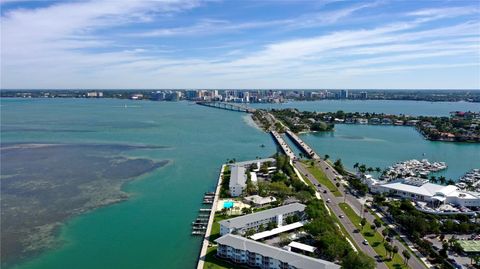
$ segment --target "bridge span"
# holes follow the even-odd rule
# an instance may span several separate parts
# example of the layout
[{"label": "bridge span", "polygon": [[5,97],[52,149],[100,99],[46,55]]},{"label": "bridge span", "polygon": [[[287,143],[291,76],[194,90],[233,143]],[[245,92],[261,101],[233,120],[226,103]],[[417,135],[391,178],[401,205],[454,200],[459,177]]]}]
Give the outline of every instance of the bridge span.
[{"label": "bridge span", "polygon": [[319,160],[320,158],[320,156],[307,144],[293,132],[289,130],[286,130],[287,135],[299,146],[302,151],[306,153],[309,157],[315,160]]},{"label": "bridge span", "polygon": [[253,113],[257,110],[246,105],[242,104],[225,102],[213,101],[197,101],[196,104],[205,106],[227,110],[243,112],[249,113]]}]

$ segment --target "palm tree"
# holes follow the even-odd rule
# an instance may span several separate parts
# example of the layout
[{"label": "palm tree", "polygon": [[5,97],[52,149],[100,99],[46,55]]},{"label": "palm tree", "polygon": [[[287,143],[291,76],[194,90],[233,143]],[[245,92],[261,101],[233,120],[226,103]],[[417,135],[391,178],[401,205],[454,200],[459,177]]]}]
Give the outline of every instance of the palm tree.
[{"label": "palm tree", "polygon": [[432,175],[430,178],[430,182],[433,183],[437,183],[437,181],[438,181],[436,177]]},{"label": "palm tree", "polygon": [[370,173],[374,171],[374,168],[370,167],[369,168],[368,166],[367,171]]},{"label": "palm tree", "polygon": [[367,222],[366,218],[362,218],[360,223],[362,227],[362,231]]},{"label": "palm tree", "polygon": [[455,183],[452,179],[448,179],[446,182],[447,185],[454,185]]},{"label": "palm tree", "polygon": [[402,251],[402,254],[405,260],[405,265],[408,265],[408,260],[409,260],[411,256],[409,252],[405,249]]},{"label": "palm tree", "polygon": [[366,165],[365,164],[361,164],[358,169],[362,174],[366,172]]},{"label": "palm tree", "polygon": [[386,227],[385,230],[384,228],[381,232],[383,237],[383,241],[384,243],[386,236],[387,238],[388,232],[387,228]]},{"label": "palm tree", "polygon": [[394,257],[398,252],[399,251],[398,246],[394,245],[396,246],[393,246],[392,251],[392,260]]},{"label": "palm tree", "polygon": [[443,186],[446,182],[446,178],[444,176],[440,176],[439,181]]},{"label": "palm tree", "polygon": [[359,167],[359,163],[357,161],[353,166],[354,169],[357,169]]},{"label": "palm tree", "polygon": [[390,255],[386,255],[389,254],[391,250],[391,246],[388,242],[384,242],[384,247],[386,251],[385,256],[389,256]]},{"label": "palm tree", "polygon": [[378,174],[379,173],[382,171],[380,167],[376,167],[375,170]]},{"label": "palm tree", "polygon": [[327,154],[324,156],[324,160],[328,160],[330,156]]}]

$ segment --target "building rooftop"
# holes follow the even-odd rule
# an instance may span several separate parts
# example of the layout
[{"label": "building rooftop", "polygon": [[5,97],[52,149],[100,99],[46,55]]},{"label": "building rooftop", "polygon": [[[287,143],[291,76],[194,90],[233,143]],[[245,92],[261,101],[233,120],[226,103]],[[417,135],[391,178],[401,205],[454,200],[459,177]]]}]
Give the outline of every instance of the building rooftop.
[{"label": "building rooftop", "polygon": [[309,252],[314,253],[316,249],[315,247],[301,243],[293,241],[287,246],[294,248]]},{"label": "building rooftop", "polygon": [[263,159],[258,159],[246,161],[241,162],[237,162],[230,165],[235,166],[245,166],[250,165],[256,163],[254,164],[261,162],[259,163],[270,162],[275,163],[276,160],[273,158],[265,158]]},{"label": "building rooftop", "polygon": [[227,234],[215,240],[216,243],[232,247],[236,249],[246,250],[268,257],[279,260],[297,268],[308,269],[336,269],[340,268],[340,266],[331,262],[319,259],[317,259],[303,255],[285,250],[238,236],[238,235]]},{"label": "building rooftop", "polygon": [[246,168],[242,166],[232,166],[231,171],[231,175],[229,185],[229,187],[240,186],[245,187],[246,185],[246,178],[247,180],[246,173]]},{"label": "building rooftop", "polygon": [[412,193],[429,197],[439,197],[440,201],[442,197],[458,197],[464,199],[478,199],[478,194],[473,192],[461,191],[457,186],[453,185],[447,185],[447,186],[436,184],[430,183],[426,183],[422,185],[413,185],[408,183],[398,182],[393,182],[391,183],[383,184],[382,187],[390,189]]},{"label": "building rooftop", "polygon": [[264,197],[262,197],[258,195],[254,195],[246,197],[245,196],[244,200],[251,202],[258,205],[263,205],[276,201],[276,198],[272,196]]},{"label": "building rooftop", "polygon": [[278,234],[296,229],[297,229],[304,226],[304,222],[297,222],[293,223],[275,228],[271,230],[258,233],[255,234],[249,237],[253,240],[257,240],[272,236]]},{"label": "building rooftop", "polygon": [[236,228],[238,229],[244,227],[249,223],[266,219],[271,218],[278,215],[295,211],[304,211],[306,206],[302,204],[297,203],[290,204],[254,213],[245,215],[238,217],[220,221],[220,225],[225,226],[229,228]]}]

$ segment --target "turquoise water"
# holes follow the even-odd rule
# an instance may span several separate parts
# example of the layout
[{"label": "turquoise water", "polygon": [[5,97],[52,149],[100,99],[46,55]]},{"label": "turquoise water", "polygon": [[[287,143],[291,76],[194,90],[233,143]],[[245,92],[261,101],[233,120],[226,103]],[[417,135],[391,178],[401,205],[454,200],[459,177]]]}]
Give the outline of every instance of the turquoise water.
[{"label": "turquoise water", "polygon": [[262,108],[273,108],[277,109],[286,108],[296,108],[302,111],[306,111],[329,112],[341,110],[349,112],[381,112],[389,114],[423,115],[436,116],[448,116],[450,111],[476,111],[480,112],[480,103],[462,102],[436,102],[414,101],[379,100],[322,100],[320,101],[311,101],[289,102],[281,104],[252,104],[253,107]]},{"label": "turquoise water", "polygon": [[208,108],[183,102],[176,103],[154,102],[132,102],[119,100],[49,99],[4,99],[1,106],[2,142],[71,142],[94,143],[127,143],[169,146],[169,149],[142,151],[137,154],[128,152],[131,157],[140,156],[159,160],[168,159],[171,163],[125,186],[124,190],[132,194],[131,200],[96,210],[73,219],[64,226],[59,237],[64,244],[58,248],[19,266],[20,268],[191,268],[196,264],[201,238],[191,236],[191,222],[197,217],[204,192],[214,190],[221,165],[228,159],[245,160],[268,156],[274,153],[275,148],[270,137],[261,131],[246,124],[242,113]]},{"label": "turquoise water", "polygon": [[[276,149],[270,136],[251,126],[245,114],[200,106],[184,102],[175,103],[96,99],[3,99],[1,103],[1,142],[55,142],[144,144],[170,147],[168,149],[128,152],[129,157],[142,157],[160,160],[169,159],[170,164],[124,186],[124,190],[131,194],[131,199],[125,202],[98,209],[71,220],[62,229],[59,236],[61,246],[17,267],[19,268],[191,268],[196,264],[201,239],[191,236],[191,222],[197,217],[204,192],[214,190],[221,164],[228,159],[246,160],[272,155]],[[307,134],[301,137],[322,155],[327,153],[334,158],[340,157],[350,166],[357,161],[373,166],[387,166],[393,162],[413,158],[422,158],[423,153],[431,160],[445,161],[451,166],[445,173],[450,177],[455,177],[480,164],[480,145],[432,142],[424,140],[415,130],[408,127],[400,127],[337,125],[335,133]],[[444,114],[452,110],[472,110],[470,103],[449,104],[417,102],[388,102],[384,104],[368,101],[361,104],[365,111],[387,112],[400,111],[413,114],[426,112]],[[330,110],[358,110],[357,101],[329,102]],[[317,106],[315,102],[300,102],[298,106]]]},{"label": "turquoise water", "polygon": [[384,168],[391,165],[396,162],[411,159],[422,159],[426,158],[432,161],[445,161],[449,167],[445,170],[436,174],[455,180],[472,168],[480,168],[480,144],[449,143],[428,141],[412,127],[396,126],[348,125],[343,125],[337,124],[335,127],[335,132],[323,133],[313,133],[301,135],[302,139],[313,148],[316,152],[322,156],[328,154],[332,160],[340,158],[348,168],[353,170],[353,165],[357,162],[366,164],[367,166]]},{"label": "turquoise water", "polygon": [[234,206],[234,202],[232,201],[228,201],[224,202],[224,203],[223,207],[228,209],[233,207]]}]

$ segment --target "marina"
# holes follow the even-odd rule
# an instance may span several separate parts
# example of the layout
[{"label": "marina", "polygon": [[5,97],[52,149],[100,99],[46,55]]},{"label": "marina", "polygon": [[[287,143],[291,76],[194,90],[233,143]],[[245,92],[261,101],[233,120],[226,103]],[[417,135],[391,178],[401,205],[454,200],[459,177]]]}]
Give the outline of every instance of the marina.
[{"label": "marina", "polygon": [[430,173],[437,172],[448,168],[445,162],[433,162],[431,163],[426,159],[419,160],[415,159],[405,161],[396,163],[385,170],[383,177],[380,179],[387,180],[399,178],[414,177],[427,177]]},{"label": "marina", "polygon": [[475,191],[480,192],[480,169],[472,169],[460,178],[458,183],[455,185],[458,187],[465,190]]}]

